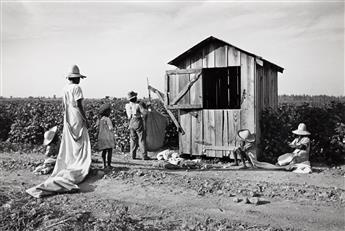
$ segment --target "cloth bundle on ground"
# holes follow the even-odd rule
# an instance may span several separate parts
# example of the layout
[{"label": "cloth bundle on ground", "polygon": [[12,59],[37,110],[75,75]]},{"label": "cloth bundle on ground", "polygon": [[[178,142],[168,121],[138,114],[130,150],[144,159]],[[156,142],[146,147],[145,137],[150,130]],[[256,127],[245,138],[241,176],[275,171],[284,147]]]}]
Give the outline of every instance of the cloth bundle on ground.
[{"label": "cloth bundle on ground", "polygon": [[159,162],[152,165],[155,167],[169,169],[207,169],[211,167],[211,166],[205,163],[200,159],[188,160],[180,157],[178,153],[177,152],[173,150],[168,149],[163,151],[162,151],[157,154],[157,158]]},{"label": "cloth bundle on ground", "polygon": [[172,164],[177,165],[184,159],[182,158],[180,158],[178,153],[172,150],[167,149],[167,150],[162,151],[157,154],[157,159],[160,160],[165,160]]},{"label": "cloth bundle on ground", "polygon": [[161,148],[164,144],[165,134],[165,130],[168,122],[166,117],[152,108],[150,108],[147,113],[146,122],[146,145],[147,151],[155,151]]},{"label": "cloth bundle on ground", "polygon": [[43,175],[51,173],[51,172],[54,168],[56,161],[56,159],[55,158],[47,157],[49,158],[45,159],[44,163],[35,168],[35,171],[34,169],[33,173],[38,174],[43,174]]}]

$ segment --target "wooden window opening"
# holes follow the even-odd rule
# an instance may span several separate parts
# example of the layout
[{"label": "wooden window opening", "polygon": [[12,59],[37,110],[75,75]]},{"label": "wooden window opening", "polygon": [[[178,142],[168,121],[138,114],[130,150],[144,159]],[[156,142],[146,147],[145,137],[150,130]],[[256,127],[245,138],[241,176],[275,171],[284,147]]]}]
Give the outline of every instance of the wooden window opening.
[{"label": "wooden window opening", "polygon": [[240,99],[241,95],[240,90],[240,65],[235,67],[215,68],[204,68],[202,71],[203,81],[204,105],[204,109],[240,109]]}]

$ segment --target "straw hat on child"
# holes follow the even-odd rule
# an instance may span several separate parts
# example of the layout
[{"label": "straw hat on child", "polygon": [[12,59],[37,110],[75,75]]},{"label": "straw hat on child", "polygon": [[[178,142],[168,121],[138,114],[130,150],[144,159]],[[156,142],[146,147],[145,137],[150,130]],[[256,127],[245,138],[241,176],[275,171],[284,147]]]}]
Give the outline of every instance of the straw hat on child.
[{"label": "straw hat on child", "polygon": [[45,145],[45,146],[50,144],[54,138],[57,130],[57,126],[55,126],[53,127],[44,133],[44,140],[43,145]]},{"label": "straw hat on child", "polygon": [[239,130],[237,134],[238,134],[239,137],[243,140],[247,142],[254,143],[255,141],[255,135],[250,133],[251,132],[247,129],[242,129],[240,130]]},{"label": "straw hat on child", "polygon": [[291,132],[297,135],[310,135],[311,133],[307,131],[306,126],[304,123],[300,123],[298,126],[298,129]]}]

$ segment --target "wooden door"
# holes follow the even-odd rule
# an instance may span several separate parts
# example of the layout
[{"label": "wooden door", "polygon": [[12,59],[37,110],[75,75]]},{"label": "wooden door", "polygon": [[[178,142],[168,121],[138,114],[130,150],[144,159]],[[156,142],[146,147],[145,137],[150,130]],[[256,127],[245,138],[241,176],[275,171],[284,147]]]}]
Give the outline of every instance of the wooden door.
[{"label": "wooden door", "polygon": [[185,134],[179,133],[179,147],[180,153],[194,155],[202,155],[203,131],[203,110],[189,109],[179,109],[179,118],[181,126],[184,130]]},{"label": "wooden door", "polygon": [[238,146],[238,141],[237,132],[240,128],[240,109],[230,109],[226,110],[203,110],[203,116],[202,114],[203,122],[202,130],[203,132],[203,144],[202,148],[205,155],[211,157],[220,157],[229,155],[230,151],[236,146]]},{"label": "wooden door", "polygon": [[202,108],[203,104],[202,87],[202,69],[178,69],[176,70],[171,70],[166,72],[166,92],[167,96],[166,101],[167,107],[171,109],[195,109]]}]

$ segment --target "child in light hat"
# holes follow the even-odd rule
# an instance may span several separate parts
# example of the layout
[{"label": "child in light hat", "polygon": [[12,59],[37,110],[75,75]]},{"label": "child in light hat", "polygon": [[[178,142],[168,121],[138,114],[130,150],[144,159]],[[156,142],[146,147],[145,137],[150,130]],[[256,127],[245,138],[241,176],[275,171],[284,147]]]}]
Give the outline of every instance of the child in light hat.
[{"label": "child in light hat", "polygon": [[57,126],[54,126],[54,127],[50,129],[44,133],[44,138],[43,145],[46,146],[46,150],[45,155],[47,157],[42,165],[39,165],[34,171],[35,174],[49,174],[54,168],[56,160],[56,158],[59,152],[59,139],[57,133]]},{"label": "child in light hat", "polygon": [[249,156],[256,158],[255,138],[255,135],[251,134],[249,130],[247,129],[242,129],[238,131],[238,135],[241,139],[240,146],[234,150],[234,157],[235,161],[234,165],[238,166],[238,155],[239,155],[243,164],[243,168],[247,168],[246,163],[247,159],[252,169],[254,166]]}]

